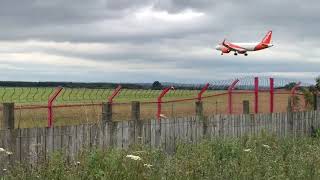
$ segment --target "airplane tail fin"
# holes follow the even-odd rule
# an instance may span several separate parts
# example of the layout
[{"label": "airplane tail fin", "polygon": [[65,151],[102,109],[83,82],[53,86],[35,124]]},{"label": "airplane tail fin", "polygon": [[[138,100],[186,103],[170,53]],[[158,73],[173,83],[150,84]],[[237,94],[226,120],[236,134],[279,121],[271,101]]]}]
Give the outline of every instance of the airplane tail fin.
[{"label": "airplane tail fin", "polygon": [[272,31],[269,31],[263,39],[262,42],[264,44],[270,44],[272,36]]},{"label": "airplane tail fin", "polygon": [[222,43],[222,45],[226,46],[225,45],[226,39],[224,39]]}]

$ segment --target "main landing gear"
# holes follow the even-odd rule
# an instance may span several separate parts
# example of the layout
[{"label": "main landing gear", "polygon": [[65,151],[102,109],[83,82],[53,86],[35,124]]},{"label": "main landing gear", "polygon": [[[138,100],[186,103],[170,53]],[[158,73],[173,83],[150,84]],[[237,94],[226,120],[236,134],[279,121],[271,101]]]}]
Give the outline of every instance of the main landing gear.
[{"label": "main landing gear", "polygon": [[248,56],[248,54],[246,53],[243,55]]},{"label": "main landing gear", "polygon": [[234,55],[237,56],[238,55],[235,51]]}]

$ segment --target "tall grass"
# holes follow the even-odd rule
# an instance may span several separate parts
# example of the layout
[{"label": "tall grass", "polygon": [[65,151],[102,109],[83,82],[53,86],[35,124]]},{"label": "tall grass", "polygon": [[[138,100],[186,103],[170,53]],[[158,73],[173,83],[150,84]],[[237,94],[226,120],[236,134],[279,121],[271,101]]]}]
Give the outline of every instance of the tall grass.
[{"label": "tall grass", "polygon": [[[83,152],[78,156],[77,161],[71,163],[60,153],[53,154],[48,162],[32,168],[22,165],[13,167],[5,172],[3,179],[184,179],[182,180],[191,179],[320,179],[320,138],[280,138],[273,136],[263,134],[256,137],[245,137],[238,139],[223,139],[205,140],[199,144],[182,143],[177,146],[174,153],[170,155],[158,149],[152,149],[145,147],[136,146],[128,150],[118,150],[114,149],[106,150],[99,150],[97,149]],[[130,155],[138,156],[142,159],[135,160],[125,156]]]}]

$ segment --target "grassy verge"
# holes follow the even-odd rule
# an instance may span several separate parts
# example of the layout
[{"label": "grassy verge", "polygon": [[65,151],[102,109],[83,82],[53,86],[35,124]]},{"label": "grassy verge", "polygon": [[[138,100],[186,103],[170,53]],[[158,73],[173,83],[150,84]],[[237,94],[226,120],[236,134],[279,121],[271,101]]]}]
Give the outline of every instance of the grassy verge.
[{"label": "grassy verge", "polygon": [[43,163],[31,169],[30,166],[15,166],[6,170],[5,175],[2,179],[185,179],[293,179],[320,179],[320,139],[316,138],[300,138],[296,139],[286,138],[279,138],[267,135],[262,135],[257,137],[245,137],[238,139],[215,139],[197,144],[183,143],[179,145],[173,155],[169,155],[162,151],[139,146],[126,150],[92,150],[83,152],[79,154],[76,162],[68,163],[65,157],[60,153],[56,153],[52,155],[48,163]]}]

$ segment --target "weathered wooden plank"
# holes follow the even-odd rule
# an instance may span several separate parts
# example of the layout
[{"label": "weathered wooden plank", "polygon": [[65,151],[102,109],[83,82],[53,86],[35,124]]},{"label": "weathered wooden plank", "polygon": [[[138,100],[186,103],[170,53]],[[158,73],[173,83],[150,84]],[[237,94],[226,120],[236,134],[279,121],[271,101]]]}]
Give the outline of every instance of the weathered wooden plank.
[{"label": "weathered wooden plank", "polygon": [[77,132],[78,126],[71,126],[70,129],[70,146],[69,144],[70,161],[73,162],[75,161],[75,157],[77,153],[78,147],[77,149],[78,145],[77,147],[78,134]]},{"label": "weathered wooden plank", "polygon": [[29,163],[29,147],[30,143],[29,140],[30,134],[28,133],[30,133],[29,129],[21,129],[20,132],[20,146],[21,162],[24,163]]},{"label": "weathered wooden plank", "polygon": [[61,127],[61,150],[64,154],[66,157],[68,162],[72,161],[70,160],[72,159],[70,155],[71,155],[71,148],[70,150],[71,144],[71,137],[70,132],[71,127],[69,126],[64,126],[66,127]]},{"label": "weathered wooden plank", "polygon": [[38,128],[32,128],[28,129],[29,146],[28,149],[29,147],[29,163],[33,164],[31,165],[36,165],[37,161],[38,161],[38,157],[39,157],[37,153],[38,152],[37,149],[37,136]]},{"label": "weathered wooden plank", "polygon": [[[134,122],[132,121],[126,121],[122,122],[122,148],[123,148],[127,149],[129,146],[131,141],[132,141],[129,136],[129,128],[131,127],[130,124],[130,123],[134,124]],[[143,136],[141,136],[141,140],[143,141]],[[134,128],[134,125],[133,126]]]},{"label": "weathered wooden plank", "polygon": [[151,139],[151,147],[154,148],[156,147],[156,133],[157,135],[156,130],[156,121],[154,120],[150,120],[151,130],[151,135],[150,133]]},{"label": "weathered wooden plank", "polygon": [[91,134],[91,127],[92,125],[91,124],[87,124],[83,126],[83,147],[86,149],[90,148],[90,144],[91,136],[90,138]]},{"label": "weathered wooden plank", "polygon": [[193,144],[194,143],[198,142],[197,141],[197,125],[196,121],[194,117],[191,117],[191,127],[192,131],[190,132],[192,132],[191,136]]},{"label": "weathered wooden plank", "polygon": [[116,138],[116,142],[114,147],[121,149],[123,144],[122,139],[123,141],[123,127],[122,129],[123,123],[121,122],[117,122],[115,129],[114,135]]},{"label": "weathered wooden plank", "polygon": [[136,128],[137,124],[137,121],[128,121],[126,132],[127,133],[126,136],[128,136],[127,139],[128,143],[127,141],[127,146],[129,147],[135,144],[136,143],[137,143],[136,129],[137,127]]},{"label": "weathered wooden plank", "polygon": [[45,161],[47,155],[46,152],[46,134],[47,136],[46,128],[38,128],[37,139],[37,143],[36,148],[37,148],[38,160],[37,164],[38,164]]},{"label": "weathered wooden plank", "polygon": [[62,145],[61,142],[61,127],[54,127],[53,140],[53,151],[56,151],[61,150]]},{"label": "weathered wooden plank", "polygon": [[173,153],[174,151],[174,129],[175,119],[177,118],[172,118],[167,125],[167,137],[166,141],[167,145],[166,144],[167,148],[167,152],[169,153]]},{"label": "weathered wooden plank", "polygon": [[99,135],[100,136],[99,130],[100,128],[98,124],[92,124],[90,127],[90,147],[94,148],[98,148],[100,139]]},{"label": "weathered wooden plank", "polygon": [[99,123],[97,131],[98,131],[97,133],[99,134],[98,137],[99,138],[97,146],[99,149],[105,149],[105,123]]}]

